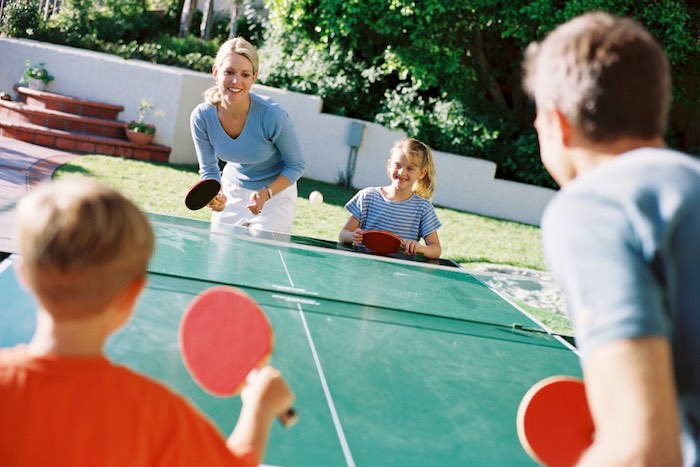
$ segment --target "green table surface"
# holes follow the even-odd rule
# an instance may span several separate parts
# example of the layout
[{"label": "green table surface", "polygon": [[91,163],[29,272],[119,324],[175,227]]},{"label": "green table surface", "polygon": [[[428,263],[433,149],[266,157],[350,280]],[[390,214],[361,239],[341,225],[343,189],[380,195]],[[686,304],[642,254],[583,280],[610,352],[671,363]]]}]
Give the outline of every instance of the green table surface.
[{"label": "green table surface", "polygon": [[[239,397],[219,398],[207,394],[190,378],[180,359],[177,337],[178,323],[188,303],[203,289],[222,284],[235,285],[251,295],[266,311],[275,333],[275,348],[271,363],[282,371],[296,395],[295,407],[302,417],[294,428],[273,427],[265,464],[283,466],[454,466],[533,465],[519,444],[515,426],[516,411],[523,393],[538,380],[557,373],[580,376],[579,357],[569,346],[473,276],[448,261],[426,262],[400,256],[384,257],[364,253],[326,241],[232,228],[213,230],[208,222],[151,214],[157,238],[157,249],[149,267],[149,282],[131,321],[107,342],[107,357],[159,380],[195,403],[226,435],[232,430],[240,407]],[[0,347],[30,340],[34,327],[34,301],[18,284],[11,264],[17,259],[12,256],[0,264]]]}]

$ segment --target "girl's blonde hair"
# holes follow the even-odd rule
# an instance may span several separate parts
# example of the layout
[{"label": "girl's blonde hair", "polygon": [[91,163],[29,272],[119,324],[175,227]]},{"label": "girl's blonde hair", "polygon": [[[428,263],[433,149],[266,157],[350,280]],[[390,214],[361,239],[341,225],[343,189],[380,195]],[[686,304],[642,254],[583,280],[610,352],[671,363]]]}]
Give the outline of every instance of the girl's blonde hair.
[{"label": "girl's blonde hair", "polygon": [[[241,55],[248,59],[252,63],[254,75],[258,73],[259,60],[255,47],[242,37],[238,37],[227,41],[219,48],[215,60],[214,66],[220,67],[227,56],[234,53]],[[221,95],[216,84],[214,86],[206,90],[204,94],[205,101],[213,105],[218,105],[221,101]]]},{"label": "girl's blonde hair", "polygon": [[426,169],[426,175],[415,182],[412,191],[423,198],[431,199],[434,193],[436,186],[436,175],[431,148],[426,144],[414,138],[404,138],[395,142],[390,152],[391,155],[405,155],[409,162],[414,165],[420,170]]}]

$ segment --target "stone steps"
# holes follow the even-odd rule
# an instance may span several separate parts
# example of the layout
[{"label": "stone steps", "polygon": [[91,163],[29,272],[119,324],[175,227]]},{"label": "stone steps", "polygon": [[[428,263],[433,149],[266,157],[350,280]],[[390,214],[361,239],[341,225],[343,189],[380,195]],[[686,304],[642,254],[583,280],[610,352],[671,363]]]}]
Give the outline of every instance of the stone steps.
[{"label": "stone steps", "polygon": [[0,135],[38,145],[81,153],[91,153],[161,162],[168,162],[171,148],[157,144],[140,145],[130,142],[125,134],[126,123],[116,119],[124,107],[21,87],[14,88],[19,96],[20,102],[0,100]]}]

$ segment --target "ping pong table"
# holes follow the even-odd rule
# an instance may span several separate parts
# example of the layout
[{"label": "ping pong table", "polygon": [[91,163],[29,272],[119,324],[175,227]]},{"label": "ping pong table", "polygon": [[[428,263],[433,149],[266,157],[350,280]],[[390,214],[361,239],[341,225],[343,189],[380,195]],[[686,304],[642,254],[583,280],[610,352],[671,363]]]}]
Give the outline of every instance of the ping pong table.
[{"label": "ping pong table", "polygon": [[[212,229],[208,222],[150,214],[158,242],[149,269],[149,282],[131,321],[107,342],[107,357],[153,377],[190,399],[227,435],[233,429],[240,407],[240,398],[218,398],[207,394],[190,378],[179,355],[177,333],[179,321],[188,303],[200,292],[214,285],[228,284],[241,288],[260,304],[269,318],[276,336],[272,364],[282,371],[296,395],[295,407],[302,417],[292,429],[273,426],[265,464],[280,466],[447,466],[534,465],[518,443],[515,425],[516,412],[521,397],[532,384],[555,373],[580,376],[579,358],[572,347],[468,272],[445,261],[420,262],[407,258],[370,255],[331,242],[231,227]],[[11,266],[14,255],[0,263],[0,347],[30,340],[34,327],[34,300],[20,289]]]}]

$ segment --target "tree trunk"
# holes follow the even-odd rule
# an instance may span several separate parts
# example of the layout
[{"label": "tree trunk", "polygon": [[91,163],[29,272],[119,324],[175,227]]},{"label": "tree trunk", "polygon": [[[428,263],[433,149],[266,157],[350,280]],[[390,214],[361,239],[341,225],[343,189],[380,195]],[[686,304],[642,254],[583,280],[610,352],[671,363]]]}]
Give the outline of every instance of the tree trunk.
[{"label": "tree trunk", "polygon": [[178,36],[181,37],[186,37],[189,32],[192,20],[193,15],[196,9],[197,0],[185,0],[183,5]]},{"label": "tree trunk", "polygon": [[238,33],[237,27],[239,11],[239,4],[240,0],[233,0],[231,10],[229,28],[229,33],[228,38],[231,39],[237,37]]},{"label": "tree trunk", "polygon": [[206,40],[211,39],[211,33],[214,14],[214,0],[205,0],[203,10],[203,15],[202,22],[200,26],[200,35],[201,39]]},{"label": "tree trunk", "polygon": [[499,85],[492,73],[491,68],[484,50],[483,43],[482,31],[480,30],[473,35],[474,40],[468,46],[477,68],[477,72],[487,91],[492,101],[499,107],[502,112],[506,114],[510,113],[510,109]]}]

